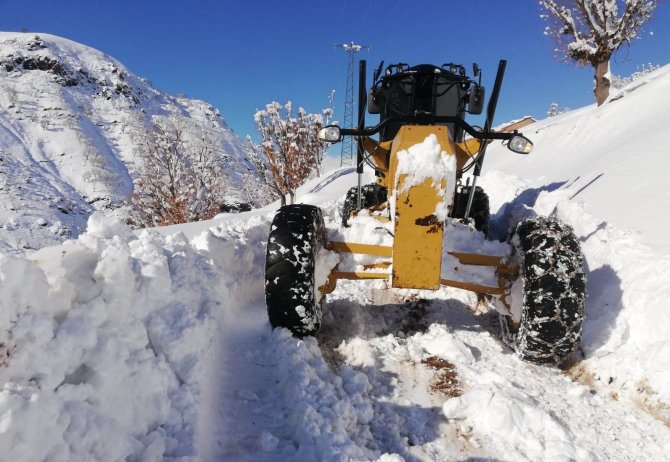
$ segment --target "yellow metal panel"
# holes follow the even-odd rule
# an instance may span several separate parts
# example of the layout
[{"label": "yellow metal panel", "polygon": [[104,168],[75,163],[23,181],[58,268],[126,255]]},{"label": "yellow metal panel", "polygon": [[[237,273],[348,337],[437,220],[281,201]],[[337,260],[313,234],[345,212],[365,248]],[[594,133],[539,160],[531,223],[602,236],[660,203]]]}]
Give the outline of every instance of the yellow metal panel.
[{"label": "yellow metal panel", "polygon": [[326,249],[337,252],[377,255],[391,257],[392,255],[392,248],[387,246],[372,245],[333,241],[329,241],[326,245]]},{"label": "yellow metal panel", "polygon": [[391,262],[379,262],[381,263],[369,264],[364,264],[363,267],[364,270],[379,269],[387,269],[391,266]]},{"label": "yellow metal panel", "polygon": [[459,259],[460,263],[465,265],[482,266],[491,266],[496,268],[496,272],[499,277],[507,277],[516,278],[518,275],[518,267],[509,266],[503,263],[503,257],[499,256],[481,255],[477,254],[454,252],[447,252],[451,255]]},{"label": "yellow metal panel", "polygon": [[390,273],[378,272],[346,272],[334,271],[331,275],[339,279],[348,279],[352,280],[367,279],[387,279]]},{"label": "yellow metal panel", "polygon": [[456,146],[457,166],[458,170],[462,170],[467,161],[473,157],[480,151],[481,141],[474,138],[471,138],[461,143],[457,143]]},{"label": "yellow metal panel", "polygon": [[358,280],[369,279],[388,279],[390,273],[386,272],[345,272],[334,269],[330,274],[326,283],[319,287],[319,292],[323,295],[332,293],[336,287],[336,283],[338,279]]},{"label": "yellow metal panel", "polygon": [[454,287],[471,291],[479,293],[482,293],[499,296],[504,294],[505,290],[504,287],[493,287],[480,285],[478,284],[442,279],[441,284],[447,286]]},{"label": "yellow metal panel", "polygon": [[[395,180],[398,163],[397,153],[424,141],[431,134],[436,135],[442,151],[452,156],[455,151],[454,142],[449,138],[447,127],[437,126],[405,126],[400,129],[393,142],[389,176],[389,185],[397,185],[395,208],[395,222],[393,251],[392,286],[397,288],[438,289],[440,285],[442,250],[443,224],[435,216],[437,205],[443,200],[439,191],[446,191],[446,179],[428,179],[418,185],[413,185],[407,189],[403,190],[409,175],[403,173]],[[439,186],[433,184],[437,182]]]},{"label": "yellow metal panel", "polygon": [[[400,288],[437,289],[440,285],[442,249],[443,225],[434,214],[438,203],[441,199],[433,185],[433,179],[428,179],[419,185],[413,186],[408,190],[397,194],[393,254],[393,271],[392,286]],[[405,175],[401,175],[398,183],[400,189],[405,179]]]},{"label": "yellow metal panel", "polygon": [[503,257],[499,256],[493,256],[476,254],[456,252],[447,252],[451,255],[459,259],[460,263],[468,265],[483,266],[489,266],[500,267]]}]

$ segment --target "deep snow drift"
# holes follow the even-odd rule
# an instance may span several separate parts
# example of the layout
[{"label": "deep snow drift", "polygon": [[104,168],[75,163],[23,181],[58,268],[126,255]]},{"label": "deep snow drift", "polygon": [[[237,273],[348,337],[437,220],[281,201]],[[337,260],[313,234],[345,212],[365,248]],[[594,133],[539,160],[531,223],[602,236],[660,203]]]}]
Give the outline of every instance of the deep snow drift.
[{"label": "deep snow drift", "polygon": [[[496,313],[474,294],[447,287],[436,292],[386,290],[384,282],[340,282],[328,301],[322,330],[316,339],[296,340],[283,330],[270,331],[263,301],[264,251],[273,207],[234,216],[222,215],[214,220],[135,234],[122,225],[97,213],[89,219],[87,232],[78,239],[22,257],[3,255],[0,261],[0,445],[7,460],[238,460],[242,461],[313,460],[668,460],[670,449],[670,363],[669,314],[664,307],[670,295],[670,256],[640,242],[664,217],[640,220],[632,230],[623,223],[629,207],[598,209],[600,196],[638,204],[641,197],[659,197],[663,170],[630,170],[620,182],[604,182],[630,154],[625,143],[631,133],[605,125],[635,119],[639,152],[654,153],[667,135],[648,128],[665,113],[662,89],[670,82],[669,66],[647,76],[648,83],[627,90],[624,97],[598,109],[591,107],[539,122],[523,132],[535,141],[536,151],[525,159],[492,145],[481,182],[492,200],[492,232],[502,235],[511,221],[532,213],[553,214],[573,226],[583,245],[589,292],[583,348],[566,371],[525,364],[508,351],[499,340]],[[351,168],[341,168],[307,184],[299,193],[298,200],[321,205],[330,231],[336,233],[343,195],[356,181]],[[556,158],[567,138],[576,148],[566,167]],[[627,105],[646,108],[633,117]],[[654,102],[645,100],[656,86]]]}]

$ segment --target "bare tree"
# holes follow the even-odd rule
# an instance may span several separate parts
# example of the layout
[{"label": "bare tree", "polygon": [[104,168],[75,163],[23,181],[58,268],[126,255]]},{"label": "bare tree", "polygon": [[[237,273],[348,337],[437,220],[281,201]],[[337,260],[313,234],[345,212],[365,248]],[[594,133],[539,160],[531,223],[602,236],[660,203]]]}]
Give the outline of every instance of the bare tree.
[{"label": "bare tree", "polygon": [[560,108],[558,103],[554,101],[554,102],[550,103],[550,105],[547,111],[547,117],[553,117],[564,113],[569,111],[570,109],[566,107]]},{"label": "bare tree", "polygon": [[273,184],[272,175],[268,167],[268,163],[262,151],[262,147],[255,145],[248,134],[244,141],[243,145],[246,156],[252,167],[247,164],[237,160],[236,170],[244,177],[241,186],[241,191],[247,203],[257,207],[261,207],[275,200],[279,197],[279,193],[270,186]]},{"label": "bare tree", "polygon": [[205,132],[201,133],[200,139],[192,140],[187,137],[184,127],[169,121],[155,122],[139,149],[141,159],[134,193],[131,199],[131,222],[138,226],[157,226],[208,219],[219,213],[222,195],[225,190],[223,160],[212,148],[214,143]]},{"label": "bare tree", "polygon": [[323,117],[318,114],[307,114],[302,107],[298,109],[296,117],[292,117],[292,103],[288,102],[283,107],[280,103],[272,102],[263,110],[257,111],[255,115],[255,121],[262,139],[261,147],[266,161],[256,167],[267,169],[266,182],[275,193],[280,197],[282,206],[286,204],[287,194],[292,204],[295,199],[295,191],[301,185],[313,174],[318,174],[325,151],[325,144],[317,139],[317,134],[323,125]]},{"label": "bare tree", "polygon": [[[631,40],[638,37],[638,33],[643,25],[651,16],[659,0],[539,0],[540,5],[546,13],[540,16],[549,21],[544,34],[554,37],[561,47],[557,51],[563,51],[567,60],[574,61],[581,65],[589,64],[595,68],[595,84],[594,93],[598,105],[603,104],[609,95],[609,88],[611,84],[611,76],[609,64],[612,54],[624,44],[630,45]],[[624,6],[623,13],[619,15],[620,5]]]},{"label": "bare tree", "polygon": [[9,103],[8,108],[13,108],[19,105],[18,110],[20,110],[21,106],[19,102],[18,93],[16,89],[15,85],[9,84],[4,89],[8,99]]}]

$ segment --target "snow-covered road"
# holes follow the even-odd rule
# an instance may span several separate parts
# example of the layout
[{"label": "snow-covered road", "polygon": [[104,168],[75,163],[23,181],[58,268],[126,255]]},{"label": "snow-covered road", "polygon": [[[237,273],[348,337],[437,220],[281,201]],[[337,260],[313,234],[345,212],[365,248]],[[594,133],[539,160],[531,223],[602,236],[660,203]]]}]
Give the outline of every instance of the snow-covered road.
[{"label": "snow-covered road", "polygon": [[416,293],[388,294],[379,283],[344,282],[329,299],[324,325],[316,339],[294,340],[285,330],[271,333],[262,318],[264,305],[247,305],[247,316],[231,319],[225,343],[218,408],[220,432],[211,460],[267,461],[276,460],[375,460],[383,454],[401,456],[405,461],[485,460],[665,460],[670,449],[670,428],[631,403],[581,380],[583,371],[578,364],[564,371],[524,363],[509,352],[498,338],[497,314],[486,309],[474,295],[454,289],[445,289],[425,300]]}]

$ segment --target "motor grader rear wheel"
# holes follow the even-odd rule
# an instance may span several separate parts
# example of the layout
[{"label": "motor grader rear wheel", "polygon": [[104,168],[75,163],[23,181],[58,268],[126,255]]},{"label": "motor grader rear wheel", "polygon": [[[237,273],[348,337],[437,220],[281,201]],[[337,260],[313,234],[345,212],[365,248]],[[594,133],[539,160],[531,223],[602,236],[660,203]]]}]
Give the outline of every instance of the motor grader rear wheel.
[{"label": "motor grader rear wheel", "polygon": [[[361,186],[361,202],[362,208],[367,208],[380,205],[387,201],[387,189],[384,187],[376,183],[372,183]],[[350,217],[352,212],[356,210],[357,202],[357,187],[348,189],[342,209],[342,225],[346,227],[348,226],[348,220]]]},{"label": "motor grader rear wheel", "polygon": [[321,322],[323,297],[315,286],[315,278],[316,258],[326,241],[325,228],[321,209],[315,206],[303,204],[292,204],[280,208],[276,214],[272,223],[267,246],[265,273],[265,295],[269,320],[272,327],[285,327],[298,337],[314,335],[319,329]]},{"label": "motor grader rear wheel", "polygon": [[[481,187],[476,186],[469,216],[474,221],[475,229],[481,232],[488,237],[490,209],[488,196]],[[454,200],[455,205],[454,210],[451,214],[452,218],[465,218],[465,211],[472,186],[464,186],[456,194]]]},{"label": "motor grader rear wheel", "polygon": [[513,312],[520,309],[521,313],[520,321],[516,324],[510,316],[500,315],[503,340],[524,360],[535,364],[560,365],[580,346],[584,313],[584,303],[586,295],[585,276],[582,267],[583,258],[578,241],[570,227],[553,218],[541,217],[531,217],[517,224],[510,239],[516,253],[513,259],[518,263],[520,272],[519,278],[512,287],[510,298]]}]

